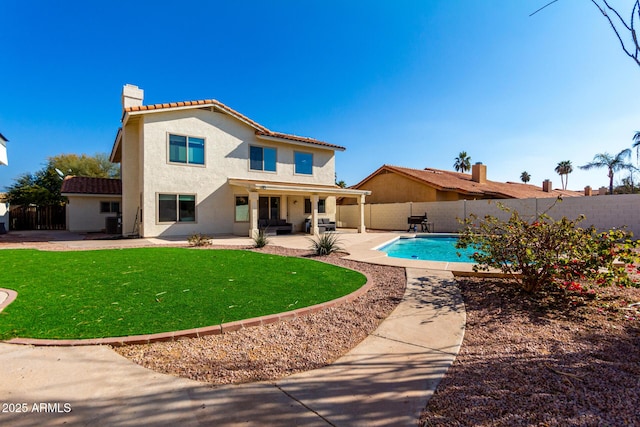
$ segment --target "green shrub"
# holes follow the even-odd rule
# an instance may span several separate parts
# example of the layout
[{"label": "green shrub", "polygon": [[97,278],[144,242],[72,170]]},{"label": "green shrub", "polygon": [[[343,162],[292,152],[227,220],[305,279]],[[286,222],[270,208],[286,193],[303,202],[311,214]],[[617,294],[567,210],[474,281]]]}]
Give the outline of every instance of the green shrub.
[{"label": "green shrub", "polygon": [[211,239],[211,237],[198,233],[191,235],[188,239],[188,243],[192,246],[200,247],[203,246],[208,246],[212,244]]},{"label": "green shrub", "polygon": [[632,233],[619,229],[599,233],[592,227],[582,229],[576,225],[585,219],[583,214],[573,221],[566,218],[554,220],[545,213],[530,221],[521,218],[518,212],[498,204],[502,210],[510,213],[510,217],[506,222],[488,214],[481,221],[474,215],[462,222],[464,227],[457,245],[460,249],[470,247],[477,251],[471,256],[476,264],[473,271],[487,271],[492,268],[499,269],[504,273],[509,274],[525,291],[533,293],[543,288],[566,291],[582,291],[584,286],[605,286],[615,284],[626,286],[640,286],[632,281],[625,270],[625,266],[637,260],[637,255],[633,250],[639,243],[632,240]]},{"label": "green shrub", "polygon": [[316,255],[327,255],[343,249],[339,245],[339,238],[338,234],[334,233],[325,233],[318,236],[316,240],[310,238],[311,244],[311,250],[313,250]]},{"label": "green shrub", "polygon": [[266,234],[266,228],[262,229],[259,229],[255,234],[253,238],[255,247],[257,248],[261,248],[265,246],[269,243],[269,240]]}]

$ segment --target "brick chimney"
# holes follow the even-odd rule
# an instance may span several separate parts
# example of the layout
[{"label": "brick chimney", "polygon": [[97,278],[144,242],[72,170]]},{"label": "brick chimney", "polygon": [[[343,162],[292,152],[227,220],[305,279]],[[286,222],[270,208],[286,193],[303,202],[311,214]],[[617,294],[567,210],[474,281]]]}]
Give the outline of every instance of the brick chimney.
[{"label": "brick chimney", "polygon": [[478,162],[473,165],[472,166],[472,180],[477,183],[482,184],[486,183],[486,165],[484,165],[480,162]]},{"label": "brick chimney", "polygon": [[584,196],[592,196],[592,188],[590,186],[586,186],[584,189]]},{"label": "brick chimney", "polygon": [[543,181],[542,188],[543,191],[546,192],[550,193],[552,190],[552,182],[548,179],[547,179]]},{"label": "brick chimney", "polygon": [[131,84],[127,84],[123,87],[122,94],[122,103],[123,109],[130,107],[141,106],[143,105],[144,91],[136,86]]}]

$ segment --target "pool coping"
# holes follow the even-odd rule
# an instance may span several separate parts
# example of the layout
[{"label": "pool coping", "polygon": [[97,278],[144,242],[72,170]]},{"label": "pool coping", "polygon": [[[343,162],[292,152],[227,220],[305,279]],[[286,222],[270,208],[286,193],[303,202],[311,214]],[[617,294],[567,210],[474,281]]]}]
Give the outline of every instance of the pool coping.
[{"label": "pool coping", "polygon": [[400,239],[405,239],[414,238],[418,236],[437,237],[446,237],[459,236],[455,233],[409,233],[403,232],[391,237],[387,235],[369,242],[365,245],[355,245],[349,249],[350,254],[344,258],[352,260],[389,266],[435,270],[448,271],[472,272],[475,264],[463,262],[432,261],[390,257],[385,253],[378,249]]}]

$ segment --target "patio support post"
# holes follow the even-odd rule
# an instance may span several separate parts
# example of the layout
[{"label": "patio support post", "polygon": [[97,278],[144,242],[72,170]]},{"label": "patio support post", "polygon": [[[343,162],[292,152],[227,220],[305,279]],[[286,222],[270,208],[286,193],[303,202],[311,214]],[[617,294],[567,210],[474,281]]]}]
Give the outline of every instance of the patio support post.
[{"label": "patio support post", "polygon": [[358,199],[359,215],[359,220],[358,233],[366,233],[365,220],[365,210],[364,212],[365,204],[365,195],[361,195]]},{"label": "patio support post", "polygon": [[259,192],[249,192],[249,221],[250,225],[249,230],[249,237],[253,238],[257,235],[258,231],[258,208]]},{"label": "patio support post", "polygon": [[312,209],[311,228],[311,234],[317,235],[319,234],[318,229],[318,211],[319,195],[315,194],[311,196]]}]

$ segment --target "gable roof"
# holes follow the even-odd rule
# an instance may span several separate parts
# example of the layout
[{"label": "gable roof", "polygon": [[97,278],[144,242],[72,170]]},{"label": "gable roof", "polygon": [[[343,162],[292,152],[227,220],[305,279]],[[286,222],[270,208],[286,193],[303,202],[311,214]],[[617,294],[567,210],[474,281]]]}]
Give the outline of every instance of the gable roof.
[{"label": "gable roof", "polygon": [[121,179],[119,179],[88,177],[66,176],[63,181],[61,191],[64,194],[111,195],[121,195],[122,193]]},{"label": "gable roof", "polygon": [[[258,138],[269,139],[292,143],[298,143],[304,145],[308,145],[340,151],[345,151],[345,147],[329,143],[312,138],[272,131],[244,115],[215,99],[207,99],[203,100],[187,101],[137,106],[132,106],[124,108],[121,122],[126,123],[127,119],[131,116],[176,110],[209,108],[213,111],[224,113],[240,121],[253,128]],[[115,140],[111,155],[111,162],[117,161],[117,154],[121,133],[121,129],[119,129]]]},{"label": "gable roof", "polygon": [[565,190],[553,190],[549,192],[543,191],[541,187],[529,184],[510,182],[503,183],[489,180],[481,184],[472,180],[472,175],[456,172],[429,168],[421,169],[414,169],[389,165],[384,165],[351,188],[360,188],[374,177],[383,173],[395,173],[443,191],[457,192],[470,197],[499,198],[554,198],[559,196],[568,197],[582,196],[580,192]]}]

